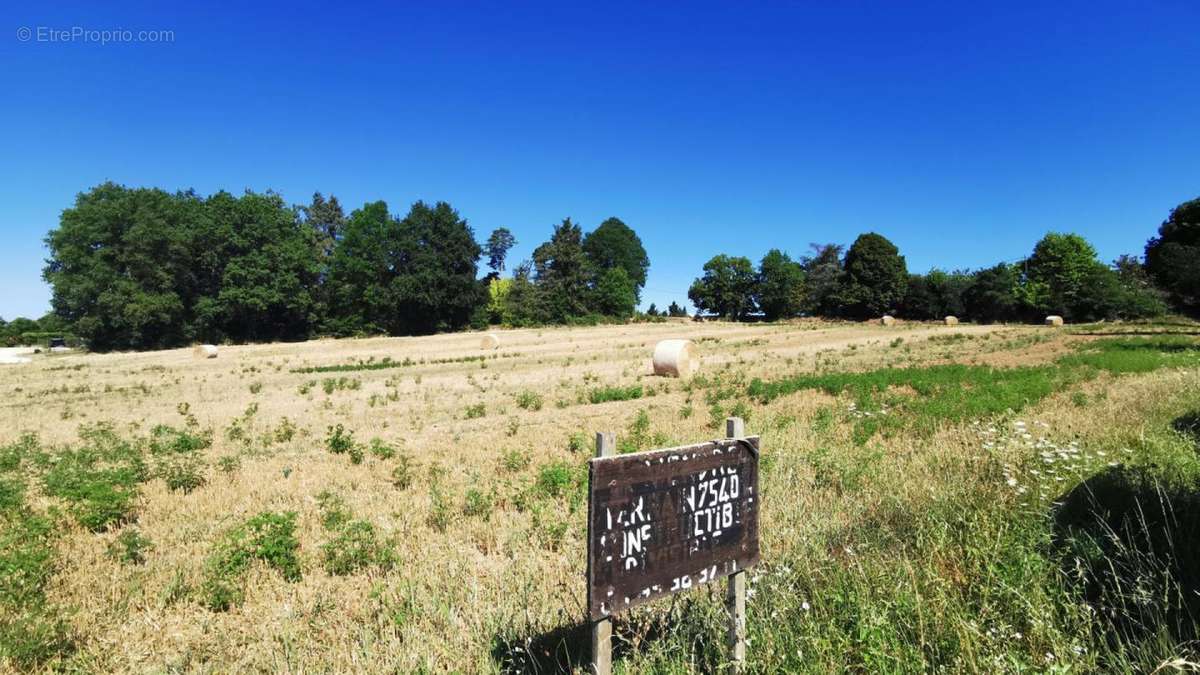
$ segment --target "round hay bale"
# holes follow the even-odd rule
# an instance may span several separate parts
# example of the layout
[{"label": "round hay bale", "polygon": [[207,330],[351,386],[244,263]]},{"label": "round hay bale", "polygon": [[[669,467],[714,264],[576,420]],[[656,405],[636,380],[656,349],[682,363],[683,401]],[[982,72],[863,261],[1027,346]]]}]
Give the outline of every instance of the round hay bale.
[{"label": "round hay bale", "polygon": [[655,375],[673,377],[688,378],[698,370],[699,362],[694,343],[686,339],[667,339],[657,343],[653,353],[653,369]]},{"label": "round hay bale", "polygon": [[895,318],[889,315],[883,315],[880,320],[881,325],[886,326],[891,326],[895,324]]},{"label": "round hay bale", "polygon": [[490,350],[498,349],[500,345],[500,340],[494,333],[486,333],[481,340],[481,349]]},{"label": "round hay bale", "polygon": [[959,324],[958,318],[952,315],[947,315],[949,316],[944,317],[944,324],[948,326],[954,326]]},{"label": "round hay bale", "polygon": [[1064,322],[1063,317],[1056,315],[1048,315],[1045,320],[1045,325],[1047,326],[1058,327],[1063,326]]},{"label": "round hay bale", "polygon": [[218,355],[218,350],[217,346],[210,344],[201,344],[193,348],[193,358],[208,359],[216,358]]}]

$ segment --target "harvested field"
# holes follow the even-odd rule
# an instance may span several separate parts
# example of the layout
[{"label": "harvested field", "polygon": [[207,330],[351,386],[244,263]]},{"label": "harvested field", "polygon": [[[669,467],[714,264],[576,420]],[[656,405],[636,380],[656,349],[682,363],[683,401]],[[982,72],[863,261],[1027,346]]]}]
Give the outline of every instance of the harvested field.
[{"label": "harvested field", "polygon": [[[498,331],[499,349],[482,349],[480,333],[221,347],[219,359],[194,359],[190,349],[147,353],[54,355],[0,368],[0,442],[5,476],[23,487],[25,513],[49,519],[46,603],[7,607],[8,618],[29,617],[49,635],[15,657],[13,628],[6,629],[8,667],[30,669],[69,666],[104,672],[188,671],[547,672],[580,667],[586,656],[583,487],[594,431],[616,431],[622,452],[718,438],[726,415],[746,417],[748,432],[764,436],[763,565],[752,575],[750,667],[756,671],[1045,669],[1068,663],[1082,670],[1144,665],[1173,652],[1129,642],[1119,658],[1099,648],[1079,593],[1063,582],[1046,552],[1048,505],[1116,458],[1159,458],[1176,449],[1168,420],[1200,406],[1200,360],[1194,337],[1088,337],[1087,329],[904,322],[891,326],[800,321],[786,324],[672,323]],[[718,585],[630,613],[618,623],[619,669],[707,672],[721,663]],[[129,465],[136,477],[117,486],[132,495],[125,511],[100,522],[82,518],[97,498],[68,484],[117,474],[99,469]],[[651,375],[654,344],[669,337],[693,340],[702,365],[690,381]],[[1068,453],[1059,480],[1039,478],[1039,452]]]}]

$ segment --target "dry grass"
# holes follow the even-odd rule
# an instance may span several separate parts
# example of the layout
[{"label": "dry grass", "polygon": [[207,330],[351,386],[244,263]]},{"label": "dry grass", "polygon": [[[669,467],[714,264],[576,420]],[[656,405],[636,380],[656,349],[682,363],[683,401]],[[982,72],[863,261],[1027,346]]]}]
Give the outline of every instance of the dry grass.
[{"label": "dry grass", "polygon": [[[71,609],[70,626],[80,646],[72,662],[99,672],[192,671],[489,671],[499,669],[495,640],[522,625],[541,630],[577,623],[584,612],[584,515],[572,499],[531,496],[540,468],[553,461],[579,466],[589,457],[592,432],[610,429],[652,445],[690,442],[720,434],[709,423],[741,402],[750,416],[748,430],[763,434],[765,451],[780,458],[810,456],[823,448],[857,449],[833,396],[807,391],[760,406],[745,400],[743,385],[711,411],[706,397],[726,384],[799,371],[849,370],[943,362],[1049,361],[1077,337],[1039,327],[948,326],[906,323],[896,326],[799,322],[785,325],[680,323],[500,332],[500,350],[481,350],[479,334],[222,347],[219,359],[195,360],[187,349],[151,353],[61,356],[0,369],[0,445],[32,431],[47,445],[72,443],[80,424],[107,420],[123,434],[142,435],[159,423],[182,428],[189,414],[200,428],[214,431],[204,485],[190,493],[172,492],[158,478],[143,485],[137,507],[137,529],[154,544],[143,565],[123,565],[105,553],[117,533],[92,534],[71,524],[57,543],[60,565],[49,590],[52,602]],[[813,463],[781,461],[763,506],[764,560],[849,525],[901,493],[919,502],[939,481],[938,453],[967,456],[979,447],[974,429],[960,425],[916,442],[899,435],[872,445],[881,455],[872,484],[850,494],[814,489]],[[296,512],[303,579],[292,584],[261,565],[252,566],[243,603],[227,612],[209,612],[198,598],[207,559],[224,532],[262,511]],[[394,544],[398,565],[334,577],[322,570],[320,547],[334,536],[322,524],[316,496],[326,491],[341,496],[354,518],[367,520]],[[1087,437],[1120,422],[1128,408],[1178,381],[1178,375],[1153,374],[1128,387],[1106,387],[1104,378],[1087,386],[1108,395],[1085,410],[1063,395],[1053,396],[1030,414],[1054,421],[1056,433]],[[708,390],[651,375],[650,354],[658,339],[683,336],[697,342]],[[361,464],[325,449],[327,428],[340,424],[363,446],[376,437],[411,459],[412,485],[397,489],[392,474],[399,460],[366,454]],[[590,404],[586,394],[596,387],[637,385],[650,394],[634,400]],[[316,374],[292,371],[309,367],[385,360],[412,365]],[[540,408],[518,406],[518,397],[531,390],[545,399]],[[226,473],[215,466],[219,457],[236,457],[240,466]],[[473,488],[485,505],[463,510]],[[37,494],[39,507],[53,501]]]}]

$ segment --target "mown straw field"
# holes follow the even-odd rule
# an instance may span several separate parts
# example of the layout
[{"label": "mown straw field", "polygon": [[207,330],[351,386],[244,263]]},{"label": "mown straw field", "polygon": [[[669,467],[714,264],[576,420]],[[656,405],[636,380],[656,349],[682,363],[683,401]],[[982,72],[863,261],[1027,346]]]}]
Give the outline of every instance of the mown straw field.
[{"label": "mown straw field", "polygon": [[[190,349],[147,353],[54,355],[0,368],[0,501],[4,509],[2,667],[17,670],[61,668],[100,672],[428,672],[555,671],[579,668],[586,657],[584,484],[595,431],[615,431],[624,452],[720,437],[725,416],[740,415],[763,440],[763,564],[752,575],[749,605],[751,671],[979,671],[1137,668],[1188,655],[1179,610],[1192,601],[1159,584],[1174,563],[1083,546],[1088,523],[1061,520],[1056,502],[1077,506],[1081,482],[1136,466],[1173,467],[1150,479],[1166,493],[1193,480],[1195,456],[1186,421],[1200,408],[1200,358],[1193,324],[1109,327],[798,323],[783,324],[665,323],[495,332],[495,349],[479,333],[220,347],[217,358],[197,358]],[[617,670],[708,672],[722,663],[719,589],[712,586],[632,613],[617,623]],[[1096,612],[1109,590],[1087,565],[1102,559],[1128,562],[1152,595],[1134,621],[1105,624]],[[655,377],[650,360],[655,343],[666,338],[692,339],[702,365],[691,379]]]}]

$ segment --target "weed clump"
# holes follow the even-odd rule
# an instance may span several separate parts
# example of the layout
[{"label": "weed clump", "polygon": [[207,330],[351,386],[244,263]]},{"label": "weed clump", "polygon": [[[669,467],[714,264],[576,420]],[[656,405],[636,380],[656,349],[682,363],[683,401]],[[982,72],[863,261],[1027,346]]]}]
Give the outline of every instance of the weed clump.
[{"label": "weed clump", "polygon": [[131,565],[142,565],[145,561],[147,552],[153,549],[153,543],[136,529],[124,529],[108,546],[107,553],[110,558],[122,564]]},{"label": "weed clump", "polygon": [[227,532],[207,562],[202,591],[202,601],[211,611],[226,611],[244,600],[242,578],[253,562],[260,561],[279,572],[286,581],[294,582],[301,579],[301,571],[298,557],[299,543],[295,535],[295,512],[263,512],[249,519],[242,525]]},{"label": "weed clump", "polygon": [[346,523],[334,538],[322,546],[322,557],[324,569],[332,576],[345,576],[373,566],[383,570],[391,569],[397,560],[393,545],[382,540],[374,526],[367,521],[355,520]]}]

